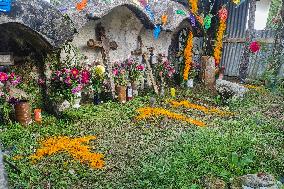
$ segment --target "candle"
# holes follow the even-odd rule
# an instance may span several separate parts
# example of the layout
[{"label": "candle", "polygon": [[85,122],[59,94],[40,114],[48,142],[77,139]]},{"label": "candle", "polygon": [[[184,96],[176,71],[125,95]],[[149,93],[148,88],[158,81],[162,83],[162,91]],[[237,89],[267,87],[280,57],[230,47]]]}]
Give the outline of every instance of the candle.
[{"label": "candle", "polygon": [[175,88],[171,88],[170,92],[172,97],[175,97],[176,96],[176,92]]}]

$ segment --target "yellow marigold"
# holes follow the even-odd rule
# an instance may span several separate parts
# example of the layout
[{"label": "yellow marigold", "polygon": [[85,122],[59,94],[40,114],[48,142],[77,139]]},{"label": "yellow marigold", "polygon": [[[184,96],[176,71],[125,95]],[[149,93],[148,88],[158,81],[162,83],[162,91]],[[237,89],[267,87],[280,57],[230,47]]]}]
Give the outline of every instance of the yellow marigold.
[{"label": "yellow marigold", "polygon": [[188,80],[188,77],[192,62],[192,56],[193,40],[193,34],[194,33],[190,32],[188,38],[185,50],[184,51],[185,65],[183,77],[185,81]]},{"label": "yellow marigold", "polygon": [[189,101],[183,100],[185,101],[179,101],[181,102],[175,101],[170,101],[170,104],[174,107],[178,107],[182,106],[187,108],[194,109],[201,111],[207,114],[211,113],[212,114],[218,114],[222,116],[228,116],[233,115],[233,113],[224,111],[214,108],[208,108],[204,106],[199,105],[188,102]]},{"label": "yellow marigold", "polygon": [[141,108],[137,110],[139,114],[136,118],[138,120],[146,119],[155,116],[165,116],[172,119],[185,121],[195,125],[200,126],[200,127],[205,126],[205,123],[201,121],[193,119],[183,115],[176,113],[170,111],[162,108],[158,108],[146,107],[145,108]]},{"label": "yellow marigold", "polygon": [[103,154],[93,153],[90,151],[89,146],[84,145],[81,143],[84,143],[89,144],[90,140],[93,140],[97,138],[94,136],[90,136],[78,138],[74,138],[74,139],[64,136],[58,136],[60,137],[55,137],[49,138],[41,142],[41,148],[37,149],[36,153],[30,156],[33,162],[42,158],[47,155],[53,155],[56,153],[62,152],[66,152],[70,154],[74,159],[78,160],[83,163],[88,162],[91,167],[96,168],[101,168],[104,166],[104,162],[102,159],[104,158]]},{"label": "yellow marigold", "polygon": [[220,62],[222,53],[223,42],[223,38],[226,28],[226,20],[220,20],[220,24],[217,34],[215,47],[214,52],[214,56],[217,66]]}]

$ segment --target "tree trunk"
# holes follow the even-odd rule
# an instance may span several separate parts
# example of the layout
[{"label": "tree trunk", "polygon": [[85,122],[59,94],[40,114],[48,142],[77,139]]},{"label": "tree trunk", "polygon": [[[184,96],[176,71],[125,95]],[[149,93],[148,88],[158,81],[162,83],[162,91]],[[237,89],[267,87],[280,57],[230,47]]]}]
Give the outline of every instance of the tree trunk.
[{"label": "tree trunk", "polygon": [[256,4],[256,0],[251,0],[250,2],[249,13],[248,28],[246,32],[246,42],[244,51],[242,59],[240,65],[239,71],[240,77],[239,75],[240,82],[245,82],[245,80],[247,77],[248,68],[249,64],[249,59],[250,51],[249,46],[254,36],[254,28],[255,20]]}]

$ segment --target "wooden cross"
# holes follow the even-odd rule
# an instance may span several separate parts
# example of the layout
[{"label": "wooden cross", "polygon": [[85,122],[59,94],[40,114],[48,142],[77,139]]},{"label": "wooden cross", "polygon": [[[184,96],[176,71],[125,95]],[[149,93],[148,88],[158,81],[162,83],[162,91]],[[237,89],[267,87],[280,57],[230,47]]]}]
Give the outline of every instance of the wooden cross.
[{"label": "wooden cross", "polygon": [[112,98],[114,99],[115,97],[115,89],[114,78],[112,70],[112,63],[110,62],[110,58],[109,54],[110,50],[116,50],[118,46],[116,42],[114,41],[112,41],[110,42],[105,33],[105,29],[100,25],[102,24],[98,24],[96,28],[96,32],[98,40],[89,39],[89,40],[87,43],[88,47],[95,49],[99,48],[101,51],[103,60],[106,67],[107,72],[111,87]]}]

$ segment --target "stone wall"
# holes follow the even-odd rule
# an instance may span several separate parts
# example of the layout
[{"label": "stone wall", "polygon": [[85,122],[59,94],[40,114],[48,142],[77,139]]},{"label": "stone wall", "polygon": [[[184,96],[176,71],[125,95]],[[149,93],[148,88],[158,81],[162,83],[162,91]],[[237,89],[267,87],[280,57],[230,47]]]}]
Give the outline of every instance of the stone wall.
[{"label": "stone wall", "polygon": [[142,36],[141,37],[144,47],[154,47],[154,56],[160,53],[168,54],[169,48],[172,38],[173,32],[168,31],[162,31],[158,40],[154,40],[153,34],[153,30],[147,29],[131,10],[124,6],[119,6],[112,10],[111,12],[100,19],[95,21],[90,21],[83,27],[79,30],[78,34],[76,34],[72,43],[80,49],[83,54],[87,56],[90,62],[97,60],[101,61],[102,59],[100,50],[89,49],[87,46],[87,41],[90,39],[96,39],[96,34],[95,29],[97,24],[100,22],[105,29],[107,37],[112,41],[116,41],[118,45],[117,50],[111,50],[110,55],[110,61],[125,60],[138,46],[138,36]]}]

